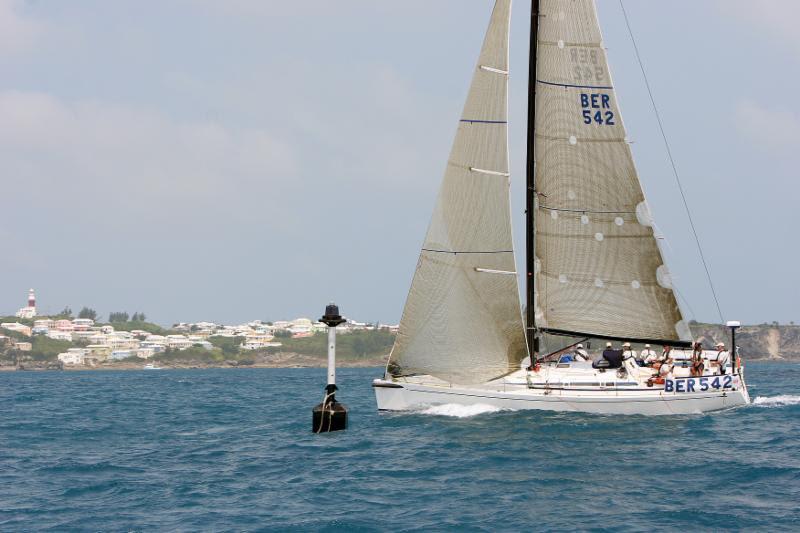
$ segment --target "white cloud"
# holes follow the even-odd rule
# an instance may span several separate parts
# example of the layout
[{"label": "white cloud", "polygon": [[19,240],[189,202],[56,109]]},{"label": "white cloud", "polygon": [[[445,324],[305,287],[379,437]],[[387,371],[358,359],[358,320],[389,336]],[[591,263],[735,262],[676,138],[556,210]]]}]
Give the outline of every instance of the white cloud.
[{"label": "white cloud", "polygon": [[797,22],[800,18],[800,3],[795,0],[763,0],[756,2],[749,0],[717,0],[718,9],[722,15],[736,18],[748,28],[757,32],[760,38],[790,46],[794,49],[788,55],[794,57],[800,49],[800,34],[797,30]]},{"label": "white cloud", "polygon": [[23,16],[20,12],[22,3],[17,0],[0,0],[0,56],[7,55],[20,52],[30,48],[35,42],[39,36],[42,30],[41,24]]},{"label": "white cloud", "polygon": [[785,109],[769,109],[751,101],[743,101],[737,106],[736,115],[737,119],[736,123],[740,133],[754,144],[766,150],[774,152],[780,152],[790,149],[800,149],[800,114],[793,110]]},{"label": "white cloud", "polygon": [[6,91],[0,93],[0,155],[3,161],[2,177],[6,194],[18,194],[21,198],[26,192],[43,192],[41,201],[56,203],[71,202],[76,209],[120,213],[124,209],[133,215],[170,216],[187,205],[201,206],[212,205],[234,191],[237,199],[255,203],[270,191],[278,191],[299,169],[294,147],[267,131],[255,129],[232,129],[218,123],[178,121],[152,110],[93,101],[67,102],[42,93]]}]

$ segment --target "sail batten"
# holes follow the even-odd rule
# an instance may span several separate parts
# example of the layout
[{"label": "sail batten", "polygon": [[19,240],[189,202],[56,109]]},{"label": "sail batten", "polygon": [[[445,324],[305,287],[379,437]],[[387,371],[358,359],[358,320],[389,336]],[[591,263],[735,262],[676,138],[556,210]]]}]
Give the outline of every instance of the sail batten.
[{"label": "sail batten", "polygon": [[475,70],[441,186],[437,202],[422,249],[387,368],[390,375],[426,374],[454,383],[467,384],[485,382],[514,371],[526,354],[511,231],[507,126],[508,42],[511,0],[497,0]]},{"label": "sail batten", "polygon": [[538,328],[545,333],[627,340],[645,339],[676,344],[688,338],[688,328],[683,320],[656,237],[622,121],[593,0],[540,0],[535,101],[535,251],[535,315]]}]

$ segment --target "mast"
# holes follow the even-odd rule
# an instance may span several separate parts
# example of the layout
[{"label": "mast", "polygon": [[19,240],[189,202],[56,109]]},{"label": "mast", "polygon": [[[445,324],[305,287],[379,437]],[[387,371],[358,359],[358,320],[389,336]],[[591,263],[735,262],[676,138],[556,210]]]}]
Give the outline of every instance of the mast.
[{"label": "mast", "polygon": [[537,47],[539,23],[539,0],[532,0],[530,40],[529,67],[528,116],[527,141],[526,190],[526,335],[532,367],[535,362],[538,346],[535,320],[534,275],[535,264],[534,243],[535,175],[535,119],[537,72]]}]

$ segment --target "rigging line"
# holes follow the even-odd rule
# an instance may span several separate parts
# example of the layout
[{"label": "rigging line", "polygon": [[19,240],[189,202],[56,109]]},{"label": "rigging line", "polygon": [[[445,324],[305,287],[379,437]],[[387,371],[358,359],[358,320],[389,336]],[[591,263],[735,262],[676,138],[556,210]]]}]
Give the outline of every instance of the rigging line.
[{"label": "rigging line", "polygon": [[724,322],[723,314],[721,308],[714,286],[708,265],[706,261],[700,241],[676,166],[657,106],[648,79],[630,23],[624,5],[623,0],[619,0],[620,6],[625,20],[626,26],[634,48],[635,53],[648,93],[666,149],[671,165],[673,172],[694,237],[697,247],[716,306],[719,316],[721,322]]}]

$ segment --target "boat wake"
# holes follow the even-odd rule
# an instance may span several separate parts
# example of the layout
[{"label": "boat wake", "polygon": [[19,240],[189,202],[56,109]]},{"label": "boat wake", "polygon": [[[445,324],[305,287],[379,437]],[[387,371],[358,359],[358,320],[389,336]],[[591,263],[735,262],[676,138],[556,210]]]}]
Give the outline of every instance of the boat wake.
[{"label": "boat wake", "polygon": [[800,395],[779,395],[777,396],[765,397],[759,396],[754,399],[753,405],[763,407],[780,407],[800,404]]},{"label": "boat wake", "polygon": [[418,411],[418,414],[442,416],[461,418],[466,418],[484,414],[495,413],[504,410],[495,406],[484,404],[465,405],[455,404],[443,404],[428,407]]}]

